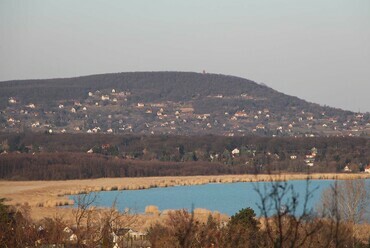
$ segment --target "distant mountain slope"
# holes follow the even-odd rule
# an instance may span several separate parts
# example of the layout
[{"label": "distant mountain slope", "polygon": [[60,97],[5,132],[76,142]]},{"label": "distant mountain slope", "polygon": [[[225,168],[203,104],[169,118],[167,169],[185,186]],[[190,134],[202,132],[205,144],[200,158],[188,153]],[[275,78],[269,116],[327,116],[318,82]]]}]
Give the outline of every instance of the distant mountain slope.
[{"label": "distant mountain slope", "polygon": [[[335,115],[352,114],[348,111],[344,112],[342,110],[320,106],[316,104],[309,103],[296,97],[286,95],[276,91],[266,86],[258,84],[250,80],[238,77],[214,74],[204,74],[188,72],[130,72],[126,73],[119,73],[95,75],[60,79],[22,80],[0,82],[0,103],[3,108],[6,105],[9,97],[15,97],[20,99],[24,102],[43,103],[47,103],[60,100],[83,100],[87,98],[87,92],[114,88],[118,91],[124,90],[134,92],[133,97],[129,100],[133,102],[174,101],[180,101],[184,102],[194,100],[196,105],[200,108],[210,108],[217,109],[222,105],[249,105],[254,108],[269,108],[273,110],[288,111],[292,109],[298,110],[302,109],[312,112],[330,112],[330,115]],[[240,96],[242,93],[260,100],[258,101],[252,101],[248,98],[235,101],[235,99],[224,99],[223,103],[216,98],[205,98],[208,96],[214,96],[221,95],[225,97]]]}]

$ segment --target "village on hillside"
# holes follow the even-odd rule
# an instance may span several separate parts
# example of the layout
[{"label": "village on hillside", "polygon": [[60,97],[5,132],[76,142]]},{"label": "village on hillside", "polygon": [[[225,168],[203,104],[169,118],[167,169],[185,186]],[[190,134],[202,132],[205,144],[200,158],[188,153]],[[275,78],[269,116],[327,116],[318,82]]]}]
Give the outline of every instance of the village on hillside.
[{"label": "village on hillside", "polygon": [[[290,112],[285,115],[265,108],[261,109],[240,107],[238,111],[229,112],[227,108],[212,113],[202,112],[196,109],[194,101],[180,102],[167,101],[163,102],[135,102],[135,93],[128,91],[117,91],[113,88],[105,91],[86,92],[85,101],[71,100],[60,101],[54,104],[44,105],[23,101],[14,97],[9,97],[7,108],[0,110],[0,127],[2,131],[11,132],[19,132],[26,129],[36,132],[57,133],[92,133],[125,134],[129,133],[140,134],[170,134],[179,135],[214,134],[228,136],[244,136],[253,134],[274,137],[278,136],[301,137],[334,136],[368,136],[370,132],[370,119],[369,114],[357,113],[346,118],[340,117],[327,116],[325,112],[314,114],[303,110]],[[257,101],[264,100],[245,94],[234,96],[225,96],[220,94],[207,96],[221,102],[227,98]]]}]

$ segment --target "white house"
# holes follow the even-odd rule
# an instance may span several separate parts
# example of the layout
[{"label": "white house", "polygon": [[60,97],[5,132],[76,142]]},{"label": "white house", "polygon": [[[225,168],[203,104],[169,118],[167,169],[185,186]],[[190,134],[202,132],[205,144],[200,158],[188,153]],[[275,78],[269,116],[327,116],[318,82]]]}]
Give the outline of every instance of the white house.
[{"label": "white house", "polygon": [[346,165],[343,170],[345,172],[352,172],[352,170],[348,167],[350,166]]},{"label": "white house", "polygon": [[27,107],[33,109],[35,108],[35,104],[31,103],[26,106]]},{"label": "white house", "polygon": [[364,172],[366,173],[370,173],[370,165],[369,165],[366,167],[365,168]]},{"label": "white house", "polygon": [[17,101],[14,97],[10,97],[8,101],[10,104],[14,104],[18,102]]},{"label": "white house", "polygon": [[104,100],[109,100],[110,99],[109,95],[102,95],[101,98],[101,100],[106,101]]},{"label": "white house", "polygon": [[236,149],[232,150],[232,154],[233,156],[238,155],[239,155],[240,151],[238,148],[234,148]]}]

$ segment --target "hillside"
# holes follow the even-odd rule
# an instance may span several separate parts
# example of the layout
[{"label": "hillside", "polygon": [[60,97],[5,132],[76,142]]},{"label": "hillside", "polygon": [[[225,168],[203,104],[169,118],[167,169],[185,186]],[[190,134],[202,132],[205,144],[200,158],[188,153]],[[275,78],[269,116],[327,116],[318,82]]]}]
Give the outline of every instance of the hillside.
[{"label": "hillside", "polygon": [[0,129],[8,131],[18,131],[27,127],[35,131],[96,133],[97,132],[154,134],[162,133],[179,134],[219,134],[231,136],[256,134],[270,136],[282,136],[351,135],[367,135],[369,130],[369,116],[318,105],[276,91],[268,87],[243,78],[222,75],[185,72],[131,72],[125,73],[104,74],[62,79],[24,80],[0,82]]}]

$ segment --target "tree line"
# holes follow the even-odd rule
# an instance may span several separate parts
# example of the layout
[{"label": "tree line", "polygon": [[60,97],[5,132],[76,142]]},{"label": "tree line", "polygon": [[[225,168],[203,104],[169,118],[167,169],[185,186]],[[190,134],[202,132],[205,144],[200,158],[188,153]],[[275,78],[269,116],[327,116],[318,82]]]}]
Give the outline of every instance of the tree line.
[{"label": "tree line", "polygon": [[[144,136],[132,135],[48,134],[25,132],[20,134],[10,133],[0,133],[0,178],[34,180],[55,180],[109,177],[167,176],[235,174],[252,173],[301,172],[311,171],[320,173],[329,172],[342,172],[344,167],[348,166],[353,172],[361,172],[370,162],[370,140],[365,138],[337,137],[307,138],[273,138],[252,136],[246,137],[229,137],[209,135],[201,136],[170,136],[162,135]],[[314,147],[315,151],[314,166],[308,167],[305,162],[306,156],[311,154]],[[234,149],[238,149],[238,153],[233,153]]]}]

